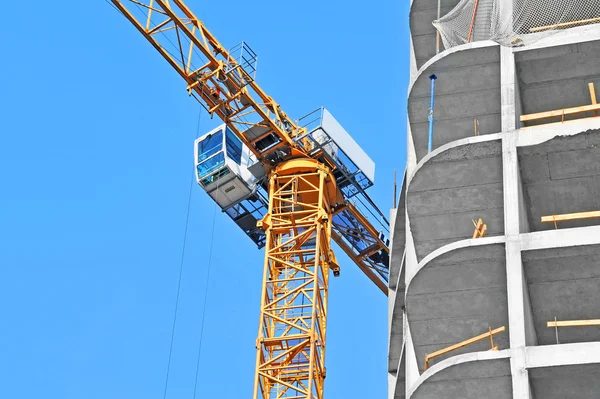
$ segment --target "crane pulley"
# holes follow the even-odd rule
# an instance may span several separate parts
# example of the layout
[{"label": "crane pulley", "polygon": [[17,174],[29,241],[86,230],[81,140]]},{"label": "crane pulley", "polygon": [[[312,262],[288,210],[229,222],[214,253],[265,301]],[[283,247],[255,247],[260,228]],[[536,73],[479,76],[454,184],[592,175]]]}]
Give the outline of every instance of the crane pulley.
[{"label": "crane pulley", "polygon": [[[389,248],[385,232],[388,222],[364,191],[372,183],[343,152],[321,126],[313,130],[298,120],[292,120],[281,108],[256,82],[256,55],[245,42],[228,51],[181,0],[110,0],[184,79],[187,91],[212,115],[218,116],[251,153],[265,174],[259,182],[268,196],[263,202],[265,214],[250,235],[257,244],[265,247],[265,256],[256,362],[254,399],[295,398],[322,399],[325,374],[325,345],[329,274],[339,275],[339,265],[331,248],[332,239],[383,292],[387,294]],[[369,219],[367,211],[383,221],[378,230]],[[218,179],[221,175],[212,174],[209,179]]]}]

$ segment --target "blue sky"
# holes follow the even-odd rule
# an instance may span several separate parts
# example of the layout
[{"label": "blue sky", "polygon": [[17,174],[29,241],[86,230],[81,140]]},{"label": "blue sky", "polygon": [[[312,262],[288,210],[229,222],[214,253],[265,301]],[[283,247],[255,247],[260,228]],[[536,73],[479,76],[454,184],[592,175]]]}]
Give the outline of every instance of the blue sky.
[{"label": "blue sky", "polygon": [[[70,2],[6,2],[0,32],[4,38],[0,77],[0,173],[2,184],[0,200],[0,358],[0,398],[113,399],[162,398],[173,314],[199,105],[187,96],[183,81],[133,27],[103,0]],[[385,214],[391,206],[393,171],[405,169],[406,92],[408,81],[408,1],[349,2],[305,0],[301,2],[244,1],[212,2],[189,0],[188,4],[227,48],[246,40],[259,55],[258,83],[295,119],[323,104],[376,162],[376,185],[370,192]],[[197,398],[251,398],[263,255],[224,214],[217,211]],[[385,398],[387,376],[387,299],[341,253],[342,277],[331,280],[326,392],[329,398]],[[167,398],[192,398],[215,203],[194,184],[178,318]],[[219,124],[202,113],[199,132],[204,133]]]}]

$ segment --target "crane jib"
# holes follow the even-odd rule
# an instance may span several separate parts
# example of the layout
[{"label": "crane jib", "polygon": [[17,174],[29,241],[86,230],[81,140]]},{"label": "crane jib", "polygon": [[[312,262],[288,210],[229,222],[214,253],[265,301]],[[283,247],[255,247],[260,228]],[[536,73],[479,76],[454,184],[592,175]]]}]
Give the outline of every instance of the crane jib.
[{"label": "crane jib", "polygon": [[[181,0],[147,0],[143,1],[129,0],[111,0],[123,14],[142,34],[186,81],[189,94],[198,100],[208,111],[222,119],[250,150],[257,161],[264,163],[270,167],[288,158],[294,151],[296,155],[308,153],[301,138],[307,134],[306,129],[287,116],[277,103],[260,88],[254,79],[256,55],[244,42],[228,51]],[[380,230],[383,234],[383,252],[389,252],[385,246],[388,224],[377,209],[377,218],[383,221],[384,228],[366,230]],[[357,262],[359,253],[351,243],[360,242],[347,234],[345,241],[352,249],[352,260]],[[374,266],[386,277],[387,264],[383,263]],[[375,237],[367,237],[370,242]],[[382,276],[383,281],[387,282],[387,278]],[[382,256],[384,263],[387,256]],[[366,266],[361,262],[361,269]]]}]

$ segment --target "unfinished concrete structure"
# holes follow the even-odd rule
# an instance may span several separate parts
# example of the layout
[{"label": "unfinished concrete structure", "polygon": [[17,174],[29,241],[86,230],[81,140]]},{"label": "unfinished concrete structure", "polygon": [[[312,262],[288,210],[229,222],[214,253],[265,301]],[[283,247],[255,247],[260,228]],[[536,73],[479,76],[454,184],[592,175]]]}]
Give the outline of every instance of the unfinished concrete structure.
[{"label": "unfinished concrete structure", "polygon": [[[595,211],[600,211],[600,119],[593,88],[600,86],[600,24],[573,27],[555,33],[535,43],[520,47],[503,47],[492,41],[476,41],[436,52],[436,30],[430,23],[437,17],[438,0],[413,0],[411,6],[411,76],[408,99],[408,164],[397,209],[392,211],[393,230],[389,304],[389,398],[442,399],[517,398],[521,399],[600,398],[600,276],[600,219]],[[428,119],[431,93],[430,75],[437,75],[435,91],[435,123],[430,153],[428,149]],[[451,10],[459,0],[441,0],[441,15]],[[475,232],[473,222],[480,219],[487,227],[484,235]]]}]

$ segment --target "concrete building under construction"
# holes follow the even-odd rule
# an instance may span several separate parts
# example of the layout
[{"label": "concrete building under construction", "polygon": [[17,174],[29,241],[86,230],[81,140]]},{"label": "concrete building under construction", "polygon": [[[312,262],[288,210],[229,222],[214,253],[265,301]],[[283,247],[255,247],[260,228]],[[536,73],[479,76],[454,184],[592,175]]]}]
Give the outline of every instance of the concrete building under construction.
[{"label": "concrete building under construction", "polygon": [[[597,1],[412,0],[410,12],[411,44],[411,74],[408,96],[408,163],[397,208],[392,211],[392,246],[389,305],[389,398],[442,399],[518,398],[547,399],[600,398],[600,107],[595,99],[600,80],[600,7]],[[560,2],[561,10],[552,10]]]}]

